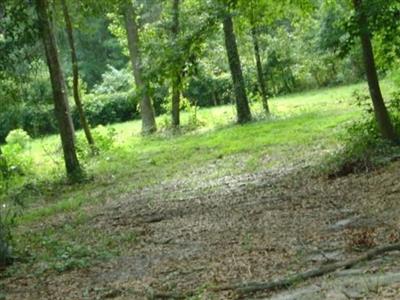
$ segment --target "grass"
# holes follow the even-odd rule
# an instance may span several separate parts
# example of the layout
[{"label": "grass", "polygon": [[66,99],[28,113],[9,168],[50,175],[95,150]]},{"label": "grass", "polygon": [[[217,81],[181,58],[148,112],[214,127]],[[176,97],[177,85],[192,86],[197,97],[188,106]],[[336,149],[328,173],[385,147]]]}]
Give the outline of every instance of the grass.
[{"label": "grass", "polygon": [[[59,185],[64,173],[58,136],[50,136],[33,141],[29,154],[33,159],[35,168],[33,176],[46,185],[54,183],[57,193],[52,189],[31,200],[28,204],[31,208],[26,210],[20,221],[30,222],[59,213],[78,210],[82,205],[106,200],[131,191],[160,183],[166,180],[178,180],[187,176],[196,169],[207,166],[216,161],[224,161],[217,169],[210,170],[201,180],[211,179],[225,175],[258,171],[292,162],[308,153],[322,153],[336,147],[339,142],[338,135],[345,123],[357,118],[359,111],[351,105],[351,95],[355,89],[365,89],[363,84],[313,91],[271,99],[270,104],[273,116],[268,118],[259,118],[263,115],[261,106],[257,103],[252,105],[253,114],[261,120],[240,126],[235,124],[235,110],[233,106],[224,106],[198,110],[198,117],[204,125],[196,130],[179,135],[173,134],[169,131],[161,129],[160,133],[149,137],[140,136],[140,120],[112,125],[116,132],[114,148],[84,162],[86,171],[93,177],[92,181],[78,187]],[[184,113],[182,117],[184,124],[188,121],[189,115]],[[156,121],[160,124],[168,116],[162,116]],[[385,82],[384,87],[391,89],[390,84]]]},{"label": "grass", "polygon": [[[134,231],[128,236],[123,232],[104,233],[88,224],[84,207],[95,206],[108,201],[112,201],[146,187],[155,186],[167,181],[176,181],[185,180],[194,186],[202,182],[228,175],[256,172],[278,167],[282,167],[301,161],[316,161],[328,151],[335,149],[340,144],[339,135],[345,124],[359,117],[361,112],[352,105],[352,92],[357,89],[366,89],[364,84],[332,88],[270,99],[271,110],[274,116],[263,118],[262,106],[257,103],[251,105],[256,121],[240,126],[235,124],[235,110],[233,106],[223,106],[198,110],[198,117],[204,125],[195,130],[178,134],[162,128],[158,134],[146,137],[140,135],[140,121],[135,121],[112,125],[116,132],[114,148],[84,161],[85,168],[92,179],[81,185],[70,186],[63,184],[64,172],[58,136],[50,136],[33,141],[28,154],[33,158],[35,168],[30,178],[38,187],[39,192],[31,194],[29,188],[23,197],[26,206],[23,213],[17,220],[20,229],[16,232],[16,242],[19,252],[38,253],[31,260],[48,262],[43,271],[50,269],[61,271],[77,267],[85,267],[89,262],[119,254],[119,249],[123,243],[133,244],[137,239]],[[31,229],[31,224],[44,223],[52,223],[53,218],[60,218],[66,215],[70,218],[69,224],[55,230],[51,227],[44,230]],[[392,90],[392,85],[388,82],[383,82],[383,89],[388,92]],[[189,117],[188,113],[183,113],[182,118],[184,124],[188,122]],[[158,124],[163,124],[168,116],[162,116],[157,119]],[[87,232],[84,236],[80,235],[76,236],[76,232]],[[63,266],[56,262],[63,257]]]}]

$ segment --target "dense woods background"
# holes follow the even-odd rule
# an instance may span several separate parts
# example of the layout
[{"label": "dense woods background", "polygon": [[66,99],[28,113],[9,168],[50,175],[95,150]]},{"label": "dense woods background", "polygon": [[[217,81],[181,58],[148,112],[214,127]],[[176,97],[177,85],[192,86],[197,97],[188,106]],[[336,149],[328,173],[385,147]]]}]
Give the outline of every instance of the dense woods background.
[{"label": "dense woods background", "polygon": [[[358,82],[364,78],[361,47],[357,40],[351,39],[349,3],[317,1],[307,4],[305,8],[299,4],[288,4],[270,1],[252,1],[250,5],[238,3],[232,10],[245,83],[250,101],[259,101],[263,93],[272,96],[341,84]],[[145,1],[139,4],[142,23],[140,33],[142,41],[140,45],[155,111],[158,115],[166,112],[171,102],[173,74],[177,68],[183,77],[179,84],[183,95],[191,104],[203,107],[231,103],[233,92],[224,46],[223,33],[214,7],[220,3],[207,2],[183,1],[180,7],[179,33],[174,37],[173,29],[174,15],[172,2]],[[134,85],[125,30],[118,3],[92,4],[84,2],[68,3],[74,30],[76,54],[78,59],[80,82],[80,93],[83,99],[86,116],[91,126],[124,121],[138,117],[138,88]],[[41,45],[34,5],[19,1],[6,1],[2,8],[2,23],[1,104],[2,108],[0,135],[2,142],[11,129],[24,128],[32,137],[57,132],[57,127],[53,112],[51,85]],[[398,70],[398,35],[391,33],[397,27],[390,15],[395,8],[385,2],[383,9],[379,0],[368,4],[372,14],[382,15],[382,9],[388,10],[380,17],[389,24],[380,24],[374,37],[374,46],[377,68],[381,76]],[[65,75],[75,128],[80,128],[79,115],[73,100],[72,71],[68,41],[60,3],[50,3],[54,29],[60,51],[60,59]],[[260,66],[261,73],[265,91],[261,91],[257,79],[257,70]],[[260,58],[259,66],[255,62],[254,45]]]}]

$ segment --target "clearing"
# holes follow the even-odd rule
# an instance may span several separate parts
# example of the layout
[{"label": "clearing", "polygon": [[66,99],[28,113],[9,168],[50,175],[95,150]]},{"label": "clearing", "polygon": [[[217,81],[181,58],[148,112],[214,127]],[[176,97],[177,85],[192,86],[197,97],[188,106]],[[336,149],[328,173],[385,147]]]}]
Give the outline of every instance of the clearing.
[{"label": "clearing", "polygon": [[[395,162],[386,167],[367,174],[352,175],[335,179],[327,179],[322,175],[320,166],[326,156],[340,147],[340,135],[346,123],[360,116],[359,110],[350,106],[352,90],[366,87],[359,85],[322,90],[272,99],[273,118],[260,120],[244,126],[233,125],[234,108],[228,106],[199,110],[198,117],[205,125],[196,130],[178,135],[165,131],[153,137],[138,136],[139,125],[137,121],[112,126],[117,132],[114,149],[86,161],[86,168],[94,179],[76,188],[56,183],[60,176],[58,154],[52,150],[58,142],[56,136],[34,141],[31,151],[37,165],[38,188],[33,185],[26,193],[24,214],[18,218],[15,239],[17,250],[24,257],[2,274],[0,285],[6,299],[145,299],[149,298],[234,299],[242,297],[231,291],[218,292],[213,288],[229,284],[254,281],[266,282],[331,262],[357,256],[363,248],[399,241],[399,224],[400,163]],[[399,253],[394,252],[351,269],[302,283],[281,294],[256,294],[252,298],[297,299],[395,299],[400,292],[400,272]],[[52,183],[51,188],[43,190],[40,182]],[[261,109],[256,103],[254,109],[261,117]],[[384,83],[385,90],[390,90],[390,84]]]}]

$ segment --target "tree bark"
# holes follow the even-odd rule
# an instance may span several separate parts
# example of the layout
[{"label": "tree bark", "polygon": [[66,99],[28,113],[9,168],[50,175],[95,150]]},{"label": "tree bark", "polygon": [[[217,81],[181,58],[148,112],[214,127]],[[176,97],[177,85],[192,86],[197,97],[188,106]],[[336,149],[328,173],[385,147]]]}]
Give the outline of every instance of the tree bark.
[{"label": "tree bark", "polygon": [[[173,127],[179,127],[180,123],[180,98],[181,80],[180,67],[176,66],[177,68],[174,73],[172,81],[172,123]],[[175,45],[178,39],[180,22],[179,24],[179,10],[180,0],[173,0],[173,16],[172,33],[172,37]]]},{"label": "tree bark", "polygon": [[261,59],[259,45],[258,37],[256,29],[254,25],[252,25],[251,31],[253,44],[256,63],[257,72],[257,76],[259,88],[262,99],[262,103],[265,113],[268,114],[270,113],[268,102],[267,90],[264,77]]},{"label": "tree bark", "polygon": [[231,15],[228,13],[224,18],[223,22],[223,26],[225,42],[226,49],[231,73],[235,95],[236,100],[236,104],[237,114],[238,123],[245,123],[251,121],[251,114],[249,105],[246,93],[244,80],[242,72],[241,64],[237,46],[236,39],[233,27],[233,23]]},{"label": "tree bark", "polygon": [[75,46],[72,24],[71,19],[69,13],[67,4],[65,0],[61,0],[61,1],[66,28],[70,48],[73,78],[73,93],[74,99],[79,116],[81,125],[84,131],[87,141],[90,146],[94,147],[94,140],[88,123],[84,111],[83,106],[80,95],[79,88],[79,78],[78,63]]},{"label": "tree bark", "polygon": [[54,34],[52,23],[49,18],[48,11],[48,0],[36,0],[36,7],[39,20],[40,29],[50,75],[51,82],[53,93],[53,99],[55,108],[55,112],[59,127],[65,163],[67,175],[70,181],[75,182],[80,181],[83,177],[83,170],[82,170],[76,153],[75,142],[75,132],[69,108],[65,85],[64,77],[58,55],[58,51]]},{"label": "tree bark", "polygon": [[373,103],[374,111],[375,115],[382,137],[393,142],[398,143],[398,137],[392,123],[387,109],[385,105],[380,87],[371,40],[371,35],[368,26],[368,22],[367,15],[365,14],[362,0],[353,0],[355,10],[358,23],[359,31],[363,53],[363,57],[366,75],[368,83],[370,95]]},{"label": "tree bark", "polygon": [[139,30],[137,22],[137,17],[133,5],[127,0],[124,13],[125,26],[127,34],[128,46],[136,87],[139,91],[141,95],[141,99],[140,103],[142,122],[142,134],[148,134],[152,133],[157,130],[154,110],[149,93],[148,83],[144,80],[140,49]]}]

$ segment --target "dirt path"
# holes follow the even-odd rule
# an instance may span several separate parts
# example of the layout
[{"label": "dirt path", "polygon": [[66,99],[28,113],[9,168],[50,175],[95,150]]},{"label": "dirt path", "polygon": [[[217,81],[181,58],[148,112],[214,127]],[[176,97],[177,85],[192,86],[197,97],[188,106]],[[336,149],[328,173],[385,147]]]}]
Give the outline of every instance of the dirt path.
[{"label": "dirt path", "polygon": [[[2,279],[2,283],[8,299],[143,299],[159,294],[182,293],[193,292],[200,299],[235,299],[235,294],[228,292],[212,294],[210,287],[228,283],[271,280],[295,272],[302,271],[329,261],[342,259],[356,255],[355,248],[398,240],[400,187],[400,163],[395,163],[385,169],[366,175],[354,175],[334,180],[325,180],[313,178],[297,168],[273,170],[257,174],[224,177],[215,181],[201,182],[201,176],[193,177],[181,182],[170,182],[110,201],[102,206],[84,208],[90,217],[77,234],[84,235],[85,228],[96,228],[109,235],[125,232],[134,232],[138,237],[136,242],[122,248],[119,256],[86,268],[61,273],[49,272],[36,276],[32,274]],[[371,270],[400,271],[400,261],[392,259],[390,263],[377,261]]]}]

